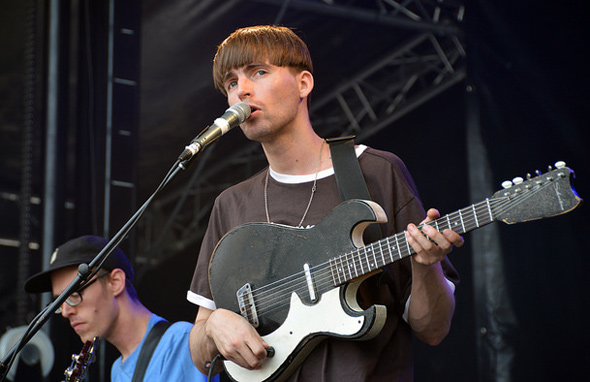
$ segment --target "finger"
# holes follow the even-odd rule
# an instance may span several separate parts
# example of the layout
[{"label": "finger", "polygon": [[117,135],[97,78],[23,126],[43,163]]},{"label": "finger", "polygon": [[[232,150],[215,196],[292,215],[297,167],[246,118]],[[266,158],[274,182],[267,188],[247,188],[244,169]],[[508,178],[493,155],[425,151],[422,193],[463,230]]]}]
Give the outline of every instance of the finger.
[{"label": "finger", "polygon": [[433,245],[429,241],[418,229],[414,224],[409,224],[407,228],[406,234],[406,238],[408,242],[413,249],[418,254],[427,250],[430,245]]},{"label": "finger", "polygon": [[229,360],[243,367],[251,370],[260,368],[262,364],[262,360],[258,358],[258,356],[252,352],[251,348],[245,344],[239,348],[231,347],[226,350],[221,352],[227,360]]},{"label": "finger", "polygon": [[427,265],[433,264],[442,260],[452,247],[452,244],[439,232],[431,226],[425,225],[421,228],[423,232],[413,225],[408,225],[408,242],[416,252],[414,259],[419,263]]},{"label": "finger", "polygon": [[432,250],[440,252],[448,253],[454,244],[449,240],[448,240],[446,236],[442,234],[437,230],[433,227],[426,225],[422,229],[425,235],[432,240],[432,241],[437,244],[432,247]]},{"label": "finger", "polygon": [[422,224],[427,222],[432,221],[440,217],[440,214],[438,210],[434,208],[430,208],[427,212],[427,216],[426,217],[421,223]]},{"label": "finger", "polygon": [[420,247],[419,246],[419,245],[416,241],[415,236],[415,232],[417,229],[415,225],[413,224],[409,224],[405,232],[406,239],[411,246],[418,252],[419,247],[418,249],[416,246]]},{"label": "finger", "polygon": [[267,349],[262,342],[254,341],[256,342],[248,342],[247,345],[249,347],[250,353],[254,357],[249,361],[252,368],[257,369],[261,367],[267,357]]},{"label": "finger", "polygon": [[423,250],[429,251],[436,250],[438,245],[434,244],[441,240],[442,236],[436,229],[428,225],[424,225],[419,228],[414,226],[411,233],[412,237],[416,243],[420,245]]},{"label": "finger", "polygon": [[455,232],[449,229],[446,229],[443,233],[444,237],[455,246],[457,247],[461,247],[464,243],[464,239],[462,236]]}]

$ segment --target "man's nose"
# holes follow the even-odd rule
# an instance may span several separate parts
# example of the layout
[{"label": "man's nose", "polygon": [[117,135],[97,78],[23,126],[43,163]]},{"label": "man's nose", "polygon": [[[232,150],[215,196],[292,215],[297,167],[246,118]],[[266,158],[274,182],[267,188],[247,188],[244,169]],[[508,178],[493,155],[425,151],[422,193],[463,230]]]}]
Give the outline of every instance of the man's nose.
[{"label": "man's nose", "polygon": [[252,81],[245,77],[239,78],[237,83],[238,89],[238,97],[241,99],[248,97],[252,95],[253,88],[252,85]]},{"label": "man's nose", "polygon": [[69,303],[63,302],[61,308],[62,310],[61,315],[66,318],[74,313],[76,309],[76,307],[73,307],[68,304]]}]

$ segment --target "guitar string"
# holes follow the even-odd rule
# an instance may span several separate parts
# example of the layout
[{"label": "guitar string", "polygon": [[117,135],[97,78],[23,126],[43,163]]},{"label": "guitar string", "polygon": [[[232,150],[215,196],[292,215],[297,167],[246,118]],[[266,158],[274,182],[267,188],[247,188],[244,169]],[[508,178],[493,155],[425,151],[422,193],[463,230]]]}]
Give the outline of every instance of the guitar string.
[{"label": "guitar string", "polygon": [[[281,283],[283,286],[286,280],[287,279],[281,279],[283,280],[278,280],[266,286],[271,286],[276,283]],[[361,251],[375,244],[375,243],[369,245],[368,246],[357,249],[357,251]],[[442,221],[446,220],[446,216],[444,216],[436,220],[436,222]],[[477,207],[475,207],[479,209],[479,214],[483,213],[482,212],[482,209],[478,205]],[[315,268],[320,267],[326,264],[327,263],[323,263],[315,267]],[[486,212],[485,212],[487,216],[487,207],[487,206],[483,207],[483,208]],[[258,289],[259,291],[264,289],[264,287],[262,287]],[[403,235],[403,233],[399,233],[396,235]],[[434,222],[430,222],[431,225],[434,225]],[[389,249],[393,246],[389,245],[388,247]],[[482,205],[486,202],[482,202],[480,204]],[[295,275],[295,277],[300,277],[299,275]],[[451,227],[444,227],[447,228],[453,228]],[[381,240],[385,242],[385,239]],[[447,225],[447,223],[444,224]],[[313,267],[312,270],[314,270]],[[471,208],[466,208],[469,209]],[[476,226],[475,224],[474,227]],[[347,254],[343,255],[344,256]]]},{"label": "guitar string", "polygon": [[[307,284],[301,274],[295,274],[281,280],[278,280],[272,284],[280,283],[280,286],[272,288],[264,293],[260,291],[267,288],[262,288],[253,292],[257,301],[256,306],[257,313],[261,315],[266,314],[274,310],[289,305],[289,300],[285,298],[284,293],[277,293],[275,289],[283,289],[288,291],[287,296],[294,292],[303,295],[307,292]],[[318,278],[318,268],[329,268],[329,261],[311,268],[316,272],[316,281],[317,289],[328,286],[332,289],[335,288],[331,272],[319,272],[328,274],[323,278]],[[362,251],[366,246],[346,254],[342,256],[352,255],[353,259],[357,259],[361,262],[360,256],[354,256],[354,254]],[[463,224],[475,229],[478,224],[474,224],[475,218],[471,219],[465,220]],[[402,258],[409,255],[407,247],[405,245],[400,249],[402,253]],[[495,199],[492,204],[501,206],[501,200]],[[485,202],[480,202],[478,207],[481,214],[482,207]],[[446,220],[447,215],[435,220],[437,221]],[[271,298],[265,298],[264,295],[271,292]],[[449,215],[459,215],[457,211],[456,213]],[[368,246],[373,246],[377,243],[373,243]],[[399,233],[396,235],[404,235],[404,233]],[[487,210],[487,205],[482,209]],[[295,287],[289,284],[295,283]],[[284,281],[291,279],[288,283]],[[453,227],[443,227],[447,229]],[[463,210],[472,208],[468,207]],[[470,231],[466,229],[466,232]]]},{"label": "guitar string", "polygon": [[[477,217],[481,214],[481,209],[478,207],[483,207],[486,211],[487,209],[486,201],[490,201],[494,206],[496,216],[500,213],[505,212],[508,207],[513,208],[514,205],[525,201],[534,196],[534,193],[542,190],[529,190],[532,191],[519,197],[517,201],[510,198],[504,198],[505,203],[498,199],[487,200],[459,210],[459,211],[447,215],[450,217],[452,216],[453,221],[457,222],[456,215],[462,220],[462,224],[465,229],[462,233],[466,233],[480,226]],[[436,220],[426,223],[427,224],[436,227],[437,222],[446,221],[446,215]],[[373,251],[373,249],[369,246],[368,246],[357,249],[360,251],[367,249],[366,252]],[[462,219],[461,215],[465,213],[468,214],[469,219]],[[374,253],[383,257],[382,251],[375,251]],[[448,228],[453,229],[453,227],[449,227],[446,223],[447,227],[441,227],[444,228]],[[473,209],[477,209],[474,215],[473,213]],[[394,248],[394,246],[389,246],[390,248]],[[488,222],[492,223],[493,219]]]},{"label": "guitar string", "polygon": [[[263,299],[261,296],[265,293],[260,293],[257,289],[255,298],[261,302],[257,304],[257,310],[261,315],[284,306],[289,305],[282,293],[277,293],[272,291],[271,299]],[[300,294],[307,292],[307,283],[301,279],[303,279],[301,275],[292,275],[280,281],[282,281],[280,288],[289,290],[289,294],[296,292]],[[316,285],[318,285],[318,289],[327,285],[325,282],[327,277],[329,285],[333,290],[334,286],[333,281],[329,271],[323,281],[321,278],[316,278]],[[475,222],[475,218],[464,221],[463,225],[469,226],[470,229],[466,229],[465,233],[479,225],[477,224],[472,224]],[[284,282],[288,278],[292,279],[290,283],[294,282],[300,286],[293,288]],[[283,303],[275,308],[268,310],[267,306],[272,306],[276,300],[277,300]],[[402,258],[410,254],[405,246],[401,250],[403,253]],[[479,208],[479,213],[483,212],[481,207],[485,202],[480,202],[476,208]],[[324,263],[312,268],[325,268],[328,263]],[[344,255],[347,256],[357,252],[361,252],[365,247]],[[492,204],[498,204],[502,202],[499,200],[494,200]],[[446,216],[437,219],[437,221],[446,220]],[[360,263],[361,260],[360,256],[353,256],[353,259],[358,258]],[[468,207],[462,210],[469,210],[472,208]],[[459,213],[453,213],[452,215],[459,215]],[[487,204],[484,209],[487,210]],[[398,235],[403,235],[403,233],[399,233]],[[375,243],[368,245],[370,246],[375,244]]]},{"label": "guitar string", "polygon": [[[316,276],[314,279],[317,290],[330,289],[337,287],[334,283],[333,272],[329,272],[330,262],[343,257],[352,257],[352,264],[346,273],[342,267],[339,272],[352,276],[352,269],[362,268],[369,250],[374,257],[375,264],[366,268],[377,269],[387,264],[378,265],[385,255],[393,260],[392,247],[403,258],[414,252],[409,252],[405,242],[405,233],[402,232],[337,257],[332,258],[325,262],[311,267],[310,271]],[[289,305],[290,299],[286,299],[285,295],[290,295],[294,292],[304,296],[308,290],[307,282],[301,272],[296,273],[256,289],[252,292],[255,300],[257,313],[261,315],[283,307]],[[477,220],[479,214],[488,215],[488,201],[494,210],[495,215],[500,214],[527,200],[552,182],[540,184],[538,188],[530,189],[527,194],[518,195],[517,199],[506,197],[499,197],[495,199],[488,199],[439,218],[426,224],[434,226],[439,223],[445,223],[440,229],[452,229],[458,227],[448,227],[448,220],[456,221],[457,217],[466,212],[470,213],[467,219],[461,219],[463,223],[461,228],[465,227],[465,233],[470,231],[480,226]],[[383,254],[383,242],[388,242],[397,236],[402,241],[404,245],[386,245],[387,254]],[[345,277],[343,283],[355,278]],[[485,221],[494,222],[487,215]],[[365,259],[360,255],[364,251]],[[267,297],[269,293],[271,297]]]},{"label": "guitar string", "polygon": [[[376,269],[381,267],[381,264],[385,265],[384,257],[382,248],[375,247],[375,242],[373,244],[348,254],[344,255],[347,259],[341,262],[351,264],[350,268],[354,269],[363,268],[362,264],[366,262],[369,254],[374,257],[365,267],[369,269]],[[256,298],[259,302],[256,309],[262,314],[267,310],[267,306],[272,306],[278,301],[285,301],[283,293],[275,293],[274,289],[262,294],[260,290],[256,290]],[[313,268],[322,268],[320,269],[314,269],[314,273],[317,289],[321,290],[327,286],[334,287],[332,273],[330,272],[328,262]],[[307,285],[303,280],[301,275],[294,275],[289,282],[284,282],[288,279],[282,279],[280,289],[289,290],[289,294],[294,291],[303,296],[307,290]],[[360,276],[357,274],[352,275],[352,270],[343,266],[339,271],[343,276],[344,281]],[[270,299],[263,296],[268,293],[271,293]],[[406,247],[402,247],[402,252],[407,253]],[[391,252],[385,256],[392,259]],[[352,257],[352,263],[347,257]]]},{"label": "guitar string", "polygon": [[[300,294],[307,292],[307,285],[300,273],[274,282],[266,286],[256,290],[256,298],[258,301],[256,305],[257,311],[261,314],[268,312],[267,307],[275,305],[277,301],[282,302],[277,308],[288,305],[283,293],[277,293],[276,290],[279,289],[288,290],[290,295],[294,291]],[[321,289],[327,286],[334,288],[332,274],[329,270],[328,262],[312,267],[315,278],[317,289]],[[354,252],[358,253],[362,252],[364,248],[371,246],[375,246],[376,242],[366,247],[361,248],[342,256],[347,256],[352,255],[354,263],[358,264],[362,262],[361,256],[354,256]],[[405,245],[402,250],[404,257],[408,255]],[[270,293],[270,299],[264,296]],[[436,220],[443,220],[447,217],[443,217]],[[273,284],[281,284],[278,286],[273,287]],[[372,251],[380,255],[379,251]],[[381,267],[373,265],[375,269]],[[265,292],[261,291],[265,289],[270,289]],[[483,210],[479,208],[480,214]],[[320,276],[325,273],[324,277]],[[391,257],[390,253],[387,257]],[[404,235],[402,233],[397,235]]]}]

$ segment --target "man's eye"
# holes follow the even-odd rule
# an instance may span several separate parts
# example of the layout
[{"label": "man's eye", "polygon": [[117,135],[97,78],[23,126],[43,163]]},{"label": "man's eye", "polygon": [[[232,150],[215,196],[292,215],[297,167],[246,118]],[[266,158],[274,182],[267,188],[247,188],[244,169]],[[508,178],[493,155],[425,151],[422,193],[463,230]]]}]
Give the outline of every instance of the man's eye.
[{"label": "man's eye", "polygon": [[229,89],[233,88],[237,85],[237,81],[231,81],[227,83],[226,88]]}]

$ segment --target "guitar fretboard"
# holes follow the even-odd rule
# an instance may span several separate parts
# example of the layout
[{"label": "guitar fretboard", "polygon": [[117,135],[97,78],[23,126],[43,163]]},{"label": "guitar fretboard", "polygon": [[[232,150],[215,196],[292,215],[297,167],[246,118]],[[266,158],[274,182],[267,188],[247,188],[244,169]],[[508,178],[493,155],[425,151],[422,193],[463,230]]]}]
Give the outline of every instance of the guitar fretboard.
[{"label": "guitar fretboard", "polygon": [[[406,238],[405,231],[385,238],[353,251],[331,259],[328,264],[334,286],[338,286],[400,260],[415,253]],[[442,232],[446,229],[450,229],[460,234],[465,233],[491,223],[494,219],[492,211],[492,201],[488,199],[419,226],[420,231],[427,224]]]}]

